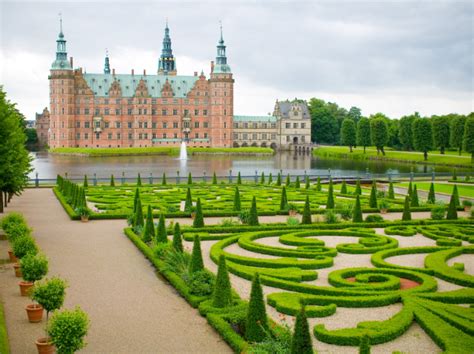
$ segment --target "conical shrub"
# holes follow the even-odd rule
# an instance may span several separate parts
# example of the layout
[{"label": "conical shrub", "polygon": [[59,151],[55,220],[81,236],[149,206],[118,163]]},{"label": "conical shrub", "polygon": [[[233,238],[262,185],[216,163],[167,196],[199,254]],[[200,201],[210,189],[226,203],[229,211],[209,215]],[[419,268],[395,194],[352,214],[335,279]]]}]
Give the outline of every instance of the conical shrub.
[{"label": "conical shrub", "polygon": [[458,218],[456,205],[454,191],[453,192],[451,196],[450,201],[450,202],[448,207],[446,219],[451,220],[455,220]]},{"label": "conical shrub", "polygon": [[237,180],[237,184],[240,185],[242,184],[241,176],[241,172],[239,170]]},{"label": "conical shrub", "polygon": [[265,176],[264,172],[262,172],[260,180],[260,184],[264,184],[265,182]]},{"label": "conical shrub", "polygon": [[347,188],[345,179],[342,181],[340,193],[343,194],[347,194]]},{"label": "conical shrub", "polygon": [[256,203],[256,198],[254,195],[252,202],[249,218],[249,225],[253,226],[257,226],[259,225],[257,208]]},{"label": "conical shrub", "polygon": [[281,175],[282,174],[278,173],[276,184],[277,186],[281,186]]},{"label": "conical shrub", "polygon": [[389,183],[388,194],[388,198],[391,199],[395,199],[395,195],[394,191],[393,182],[391,182]]},{"label": "conical shrub", "polygon": [[134,198],[133,211],[134,215],[136,212],[136,208],[138,201],[140,198],[139,188],[136,188]]},{"label": "conical shrub", "polygon": [[286,181],[286,186],[290,186],[290,176],[291,175],[287,174]]},{"label": "conical shrub", "polygon": [[136,183],[138,187],[142,186],[141,178],[140,173],[138,173],[137,182],[138,183]]},{"label": "conical shrub", "polygon": [[363,222],[363,218],[360,200],[360,196],[356,194],[356,198],[355,205],[352,212],[352,221],[355,222]]},{"label": "conical shrub", "polygon": [[160,243],[167,243],[168,241],[167,237],[167,233],[165,221],[165,217],[163,213],[161,213],[160,216],[157,229],[157,242]]},{"label": "conical shrub", "polygon": [[175,251],[183,253],[183,246],[181,232],[180,226],[179,222],[177,222],[174,227],[173,237],[172,244]]},{"label": "conical shrub", "polygon": [[311,335],[307,318],[305,311],[305,307],[303,303],[301,305],[301,309],[297,315],[292,340],[291,350],[291,354],[313,354]]},{"label": "conical shrub", "polygon": [[419,205],[419,201],[417,189],[416,183],[413,188],[412,195],[410,203],[411,203],[411,207],[418,207]]},{"label": "conical shrub", "polygon": [[144,224],[144,220],[142,206],[140,198],[137,201],[137,203],[134,221],[134,226],[142,226],[142,228]]},{"label": "conical shrub", "polygon": [[317,177],[316,190],[320,192],[321,190],[322,192],[322,188],[320,176]]},{"label": "conical shrub", "polygon": [[457,186],[456,183],[453,188],[453,190],[452,194],[454,198],[455,206],[457,207],[461,205]]},{"label": "conical shrub", "polygon": [[222,308],[232,305],[232,294],[230,281],[228,272],[226,264],[225,255],[220,255],[219,262],[217,274],[215,286],[213,294],[213,307]]},{"label": "conical shrub", "polygon": [[217,177],[215,172],[213,173],[212,184],[215,185],[217,184]]},{"label": "conical shrub", "polygon": [[203,215],[200,198],[198,198],[197,201],[196,208],[196,212],[195,217],[193,223],[193,227],[197,228],[204,227],[204,220]]},{"label": "conical shrub", "polygon": [[302,217],[302,224],[311,224],[312,222],[312,218],[310,206],[309,196],[307,194]]},{"label": "conical shrub", "polygon": [[259,274],[255,273],[252,283],[245,329],[245,339],[249,342],[262,342],[266,337],[266,333],[268,330],[268,323],[262,289],[260,282]]},{"label": "conical shrub", "polygon": [[192,183],[192,176],[191,171],[188,175],[187,185],[188,183],[188,185],[192,185],[193,181]]},{"label": "conical shrub", "polygon": [[453,175],[452,180],[455,181],[457,180],[457,171],[455,168],[453,171]]},{"label": "conical shrub", "polygon": [[300,180],[298,175],[295,182],[295,188],[300,188]]},{"label": "conical shrub", "polygon": [[194,240],[192,253],[190,262],[189,267],[189,273],[192,274],[196,272],[200,271],[204,269],[204,267],[201,248],[200,243],[200,239],[199,235],[195,235]]},{"label": "conical shrub", "polygon": [[145,227],[143,231],[142,240],[147,243],[150,242],[153,238],[155,234],[155,230],[153,220],[152,209],[150,205],[148,205],[147,216],[145,224]]},{"label": "conical shrub", "polygon": [[192,204],[192,198],[190,189],[188,186],[187,190],[185,202],[184,209],[187,212],[191,212],[192,210],[193,205]]},{"label": "conical shrub", "polygon": [[272,173],[269,174],[268,183],[269,185],[272,184],[273,180]]},{"label": "conical shrub", "polygon": [[281,210],[287,210],[288,208],[288,203],[286,190],[285,186],[283,186],[281,194],[280,209]]},{"label": "conical shrub", "polygon": [[377,192],[376,183],[377,182],[373,181],[370,195],[369,204],[370,208],[378,208],[377,197]]},{"label": "conical shrub", "polygon": [[361,185],[360,182],[360,178],[357,178],[356,183],[355,190],[354,194],[357,195],[362,195]]},{"label": "conical shrub", "polygon": [[111,187],[115,186],[115,181],[114,176],[115,175],[111,174],[110,182],[110,186],[113,186]]},{"label": "conical shrub", "polygon": [[241,206],[240,193],[238,187],[236,187],[235,190],[233,206],[233,210],[236,211],[241,211]]},{"label": "conical shrub", "polygon": [[427,202],[430,204],[435,204],[436,202],[435,191],[434,187],[434,183],[432,182],[430,185],[430,187],[428,195]]},{"label": "conical shrub", "polygon": [[334,209],[335,204],[334,200],[333,191],[333,186],[332,179],[330,179],[329,184],[328,190],[328,194],[326,206],[326,209]]},{"label": "conical shrub", "polygon": [[402,216],[402,220],[404,221],[408,221],[411,220],[410,202],[410,200],[409,196],[406,196],[405,199],[404,208]]},{"label": "conical shrub", "polygon": [[83,186],[84,188],[88,188],[88,179],[87,175],[84,175],[84,179]]},{"label": "conical shrub", "polygon": [[407,194],[410,199],[411,200],[413,193],[413,189],[412,182],[410,181]]},{"label": "conical shrub", "polygon": [[162,185],[167,185],[166,175],[167,174],[163,173],[162,180]]},{"label": "conical shrub", "polygon": [[306,176],[305,181],[305,189],[309,189],[310,187],[310,180],[308,176]]}]

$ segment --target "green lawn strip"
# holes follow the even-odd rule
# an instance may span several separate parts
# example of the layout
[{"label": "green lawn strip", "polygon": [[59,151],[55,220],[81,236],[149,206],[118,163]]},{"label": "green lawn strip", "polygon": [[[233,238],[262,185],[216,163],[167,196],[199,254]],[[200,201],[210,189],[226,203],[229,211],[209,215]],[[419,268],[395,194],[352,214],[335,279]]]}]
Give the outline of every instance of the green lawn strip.
[{"label": "green lawn strip", "polygon": [[[461,197],[465,197],[474,198],[474,185],[472,186],[458,184],[457,186],[458,192]],[[443,193],[449,195],[451,195],[455,184],[439,183],[435,183],[434,188],[436,193]],[[413,182],[413,184],[416,184],[418,190],[429,191],[431,183],[427,182]],[[410,182],[401,182],[394,185],[397,186],[408,188]]]},{"label": "green lawn strip", "polygon": [[8,354],[10,353],[8,336],[7,334],[6,321],[5,323],[3,304],[0,300],[0,353],[4,354]]},{"label": "green lawn strip", "polygon": [[442,155],[436,152],[428,153],[428,160],[424,161],[423,153],[413,152],[395,151],[387,149],[385,157],[381,154],[377,155],[377,150],[370,148],[367,149],[365,155],[362,147],[354,148],[352,153],[350,153],[347,147],[337,146],[322,146],[313,150],[313,155],[323,157],[331,157],[347,159],[362,160],[367,160],[374,159],[392,161],[413,163],[430,164],[450,165],[464,167],[472,167],[473,165],[470,157],[466,155],[460,156],[453,154],[448,154]]},{"label": "green lawn strip", "polygon": [[[170,155],[175,156],[179,155],[180,149],[179,147],[149,147],[137,148],[131,147],[133,148],[54,148],[49,150],[51,153],[69,155],[79,155],[92,157],[107,156],[126,156],[149,155]],[[188,154],[239,154],[250,154],[248,155],[261,154],[270,155],[274,154],[274,150],[270,148],[251,147],[233,148],[209,148],[187,147]]]}]

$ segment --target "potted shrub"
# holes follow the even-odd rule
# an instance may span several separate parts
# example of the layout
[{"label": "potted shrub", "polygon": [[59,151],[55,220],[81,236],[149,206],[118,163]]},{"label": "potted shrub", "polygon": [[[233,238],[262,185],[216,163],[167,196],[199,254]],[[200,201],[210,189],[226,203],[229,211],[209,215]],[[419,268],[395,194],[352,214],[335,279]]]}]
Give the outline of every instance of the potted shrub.
[{"label": "potted shrub", "polygon": [[389,204],[386,200],[382,199],[379,204],[380,213],[382,214],[386,214],[388,210],[390,205]]},{"label": "potted shrub", "polygon": [[[32,230],[25,224],[27,223],[11,223],[5,231],[7,236],[7,238],[11,245],[13,245],[14,241],[19,238],[23,236],[30,236]],[[9,257],[11,262],[14,263],[18,262],[18,260],[15,256],[12,250],[8,250]]]},{"label": "potted shrub", "polygon": [[89,326],[89,320],[87,314],[78,307],[73,310],[64,310],[53,315],[47,327],[47,331],[59,354],[60,353],[73,353],[79,350],[85,346],[84,338],[87,333]]},{"label": "potted shrub", "polygon": [[80,215],[82,223],[83,222],[88,222],[91,213],[90,209],[85,206],[81,206],[77,208],[76,207],[75,212]]},{"label": "potted shrub", "polygon": [[[27,254],[37,254],[38,250],[37,246],[33,238],[29,236],[23,236],[18,238],[14,241],[12,246],[13,252],[16,258],[20,260]],[[14,265],[15,273],[17,277],[21,277],[21,271],[20,264],[16,263]]]},{"label": "potted shrub", "polygon": [[193,205],[190,209],[191,214],[191,218],[194,220],[196,216],[196,207],[194,206]]},{"label": "potted shrub", "polygon": [[[39,304],[46,312],[46,327],[48,324],[49,313],[60,308],[63,304],[65,296],[65,290],[67,286],[65,281],[54,276],[53,278],[37,282],[34,286],[31,293],[31,298]],[[40,338],[35,342],[39,353],[54,353],[54,347],[52,343],[52,339],[48,337],[48,330],[46,330],[46,334],[44,338]]]},{"label": "potted shrub", "polygon": [[295,216],[297,214],[298,210],[297,206],[294,204],[290,203],[289,205],[288,203],[288,209],[287,207],[289,215],[290,216]]},{"label": "potted shrub", "polygon": [[24,281],[19,282],[21,296],[27,296],[30,288],[32,288],[35,281],[42,279],[46,275],[48,271],[48,260],[44,255],[40,254],[32,255],[34,254],[26,254],[20,261],[22,276]]},{"label": "potted shrub", "polygon": [[470,211],[472,206],[472,202],[469,200],[464,200],[463,199],[462,204],[464,208],[464,211],[468,212]]}]

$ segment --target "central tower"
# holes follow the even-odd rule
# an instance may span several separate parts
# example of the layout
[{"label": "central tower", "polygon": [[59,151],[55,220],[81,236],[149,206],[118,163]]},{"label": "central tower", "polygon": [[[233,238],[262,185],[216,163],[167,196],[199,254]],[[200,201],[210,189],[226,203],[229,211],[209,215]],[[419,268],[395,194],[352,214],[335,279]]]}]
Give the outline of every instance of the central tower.
[{"label": "central tower", "polygon": [[176,68],[176,64],[175,59],[172,53],[171,40],[169,34],[168,22],[166,22],[165,33],[163,41],[163,47],[161,56],[159,60],[158,67],[158,74],[173,75],[173,76],[177,74]]}]

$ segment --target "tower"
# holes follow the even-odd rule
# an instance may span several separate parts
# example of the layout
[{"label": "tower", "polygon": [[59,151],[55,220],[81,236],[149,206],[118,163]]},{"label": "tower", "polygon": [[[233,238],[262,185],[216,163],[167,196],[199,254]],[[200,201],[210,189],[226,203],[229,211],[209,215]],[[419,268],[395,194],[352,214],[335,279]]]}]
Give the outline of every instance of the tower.
[{"label": "tower", "polygon": [[110,74],[110,65],[108,53],[108,50],[106,50],[106,53],[104,65],[104,74]]},{"label": "tower", "polygon": [[72,66],[72,57],[70,63],[67,59],[66,41],[63,33],[62,24],[62,19],[60,16],[60,29],[58,37],[56,41],[56,58],[51,67],[49,79],[50,81],[50,133],[48,139],[50,147],[65,147],[74,146],[74,74]]},{"label": "tower", "polygon": [[220,38],[218,42],[217,49],[216,64],[211,66],[211,74],[210,83],[212,126],[212,137],[211,146],[232,147],[233,115],[233,88],[234,80],[232,76],[231,69],[227,63],[226,50],[221,25],[220,30]]},{"label": "tower", "polygon": [[163,43],[162,53],[159,60],[158,67],[158,74],[176,75],[176,64],[175,59],[172,53],[171,43],[171,39],[169,33],[168,22],[166,22],[165,33]]}]

